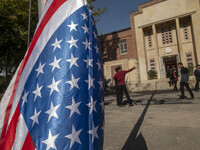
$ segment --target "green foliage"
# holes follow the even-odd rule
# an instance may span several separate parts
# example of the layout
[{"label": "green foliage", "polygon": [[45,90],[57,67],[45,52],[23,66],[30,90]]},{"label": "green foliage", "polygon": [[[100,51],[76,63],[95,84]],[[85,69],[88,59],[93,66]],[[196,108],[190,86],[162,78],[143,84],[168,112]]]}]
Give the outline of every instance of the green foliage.
[{"label": "green foliage", "polygon": [[104,78],[104,91],[107,93],[111,92],[115,92],[116,91],[116,87],[115,83],[112,82],[111,79],[108,79]]},{"label": "green foliage", "polygon": [[[0,0],[0,74],[3,70],[4,71],[6,76],[6,84],[8,84],[11,78],[19,64],[23,58],[27,49],[28,28],[29,8],[29,4],[30,0]],[[34,33],[38,20],[38,1],[36,0],[32,0],[31,14],[31,18],[30,37],[32,37]],[[94,11],[94,10],[92,3],[93,2],[97,0],[88,0],[89,6],[90,4],[91,10],[95,12],[94,13],[94,16],[99,17],[101,13],[102,13],[106,10],[104,9],[98,9]],[[0,84],[1,87],[5,87],[3,86]]]},{"label": "green foliage", "polygon": [[0,94],[0,102],[3,96],[3,94]]},{"label": "green foliage", "polygon": [[0,94],[3,93],[7,86],[6,77],[0,77]]},{"label": "green foliage", "polygon": [[[12,76],[20,62],[23,58],[27,49],[27,36],[28,28],[29,6],[29,0],[1,0],[0,3],[0,56],[0,73],[2,70],[6,72],[6,77]],[[32,1],[32,6],[31,27],[31,36],[33,35],[38,19],[37,1]],[[9,83],[8,79],[7,80]]]},{"label": "green foliage", "polygon": [[189,75],[192,76],[194,75],[194,65],[192,64],[191,63],[188,67]]},{"label": "green foliage", "polygon": [[157,75],[157,71],[155,70],[149,70],[148,73],[149,80],[157,79],[158,78]]},{"label": "green foliage", "polygon": [[90,8],[93,12],[93,16],[95,17],[95,22],[99,21],[99,18],[101,14],[105,12],[106,8],[94,8],[93,4],[91,4],[97,0],[88,0],[88,5],[89,3]]}]

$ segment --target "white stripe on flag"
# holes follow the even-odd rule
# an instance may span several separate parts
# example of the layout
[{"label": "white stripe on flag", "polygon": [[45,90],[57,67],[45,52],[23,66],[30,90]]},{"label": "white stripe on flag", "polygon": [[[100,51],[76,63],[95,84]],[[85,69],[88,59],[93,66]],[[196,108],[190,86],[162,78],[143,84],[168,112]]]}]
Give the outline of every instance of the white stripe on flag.
[{"label": "white stripe on flag", "polygon": [[[21,97],[24,87],[24,86],[29,75],[40,54],[53,34],[62,23],[73,13],[81,7],[87,4],[87,2],[85,2],[78,0],[69,0],[63,4],[55,13],[47,24],[42,33],[36,44],[32,53],[25,67],[20,79],[17,89],[15,97],[13,102],[13,106],[11,110],[11,114],[9,120],[9,124],[19,101],[20,96]],[[16,137],[21,136],[18,134],[22,134],[18,131],[16,131]],[[24,144],[22,142],[26,141],[24,140],[26,139],[22,139],[19,141],[16,142],[20,142],[22,143],[18,145]],[[73,6],[73,9],[66,9],[69,5]],[[27,132],[23,131],[23,134],[27,135],[28,131]],[[25,122],[20,123],[24,126],[25,124]],[[20,128],[17,128],[17,130],[20,130]],[[26,138],[26,135],[25,137],[22,138]],[[24,123],[24,125],[23,125],[22,123]]]},{"label": "white stripe on flag", "polygon": [[25,123],[25,121],[21,113],[20,115],[16,131],[14,144],[13,145],[12,150],[18,150],[22,149],[24,143],[28,132],[28,129]]},{"label": "white stripe on flag", "polygon": [[53,1],[54,0],[48,0],[43,10],[42,11],[42,15],[41,13],[40,19],[38,23],[35,31],[38,29],[39,25],[41,22],[44,16],[49,8]]},{"label": "white stripe on flag", "polygon": [[17,73],[20,67],[20,64],[19,66],[9,85],[1,101],[0,106],[0,138],[1,136],[1,135],[3,128],[5,116],[6,111],[9,101],[11,97],[15,82],[17,75]]}]

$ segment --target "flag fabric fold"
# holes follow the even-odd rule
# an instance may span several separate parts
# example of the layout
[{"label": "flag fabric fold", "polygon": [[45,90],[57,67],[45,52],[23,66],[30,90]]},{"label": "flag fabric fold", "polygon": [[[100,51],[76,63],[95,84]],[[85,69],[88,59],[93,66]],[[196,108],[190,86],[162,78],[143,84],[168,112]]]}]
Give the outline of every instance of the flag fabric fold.
[{"label": "flag fabric fold", "polygon": [[43,13],[36,30],[33,39],[23,60],[22,61],[0,103],[0,149],[4,150],[35,149],[51,149],[62,150],[66,149],[83,150],[103,150],[103,144],[104,108],[104,98],[102,58],[100,47],[93,17],[86,0],[48,0]]}]

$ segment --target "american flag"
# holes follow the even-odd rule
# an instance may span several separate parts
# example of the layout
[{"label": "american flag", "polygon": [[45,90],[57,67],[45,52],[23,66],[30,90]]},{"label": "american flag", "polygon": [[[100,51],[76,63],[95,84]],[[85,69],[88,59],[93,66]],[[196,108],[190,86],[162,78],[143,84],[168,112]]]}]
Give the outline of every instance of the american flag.
[{"label": "american flag", "polygon": [[0,149],[3,150],[41,150],[45,149],[50,150],[103,150],[103,144],[104,108],[104,97],[103,76],[102,61],[99,42],[92,13],[87,4],[87,0],[48,0],[45,7],[41,18],[39,22],[32,41],[24,58],[17,70],[7,90],[4,95],[0,104]]}]

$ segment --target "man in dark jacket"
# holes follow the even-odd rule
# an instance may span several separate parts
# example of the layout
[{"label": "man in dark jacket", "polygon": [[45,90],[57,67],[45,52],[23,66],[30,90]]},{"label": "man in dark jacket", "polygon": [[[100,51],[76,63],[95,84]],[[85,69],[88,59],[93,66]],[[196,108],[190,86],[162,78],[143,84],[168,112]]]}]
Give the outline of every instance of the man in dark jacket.
[{"label": "man in dark jacket", "polygon": [[182,63],[178,63],[178,66],[181,70],[181,75],[180,86],[181,96],[178,98],[181,99],[187,98],[184,94],[184,85],[186,87],[190,94],[192,100],[194,97],[193,92],[191,90],[189,86],[189,72],[187,68],[183,66],[183,64]]},{"label": "man in dark jacket", "polygon": [[127,98],[129,105],[129,106],[133,106],[133,105],[128,92],[125,84],[125,77],[126,73],[127,73],[135,69],[135,67],[131,68],[132,69],[126,70],[127,71],[122,70],[121,66],[117,66],[119,67],[115,68],[116,73],[113,78],[115,81],[116,83],[117,81],[117,104],[119,107],[123,107],[124,105],[122,104],[123,96],[123,92],[124,92]]},{"label": "man in dark jacket", "polygon": [[200,77],[200,65],[196,65],[196,68],[194,72],[196,79],[195,91],[199,91],[199,87]]}]

